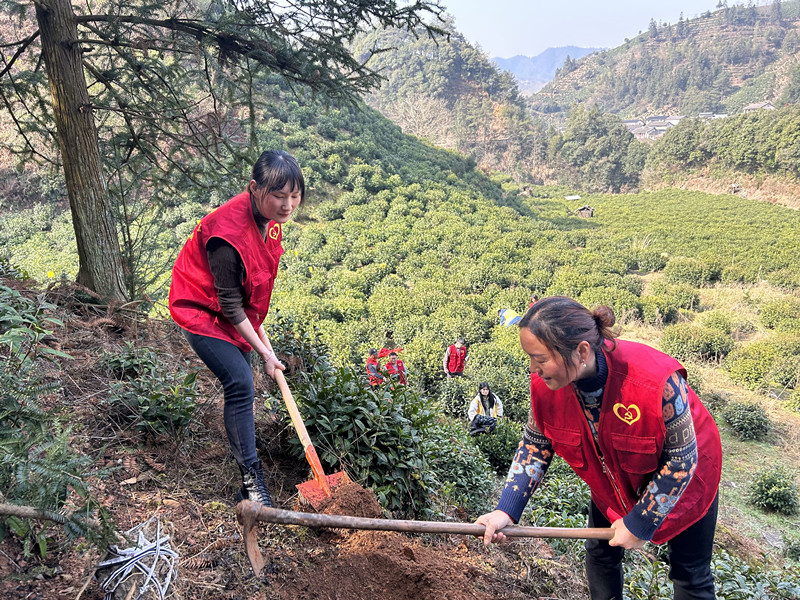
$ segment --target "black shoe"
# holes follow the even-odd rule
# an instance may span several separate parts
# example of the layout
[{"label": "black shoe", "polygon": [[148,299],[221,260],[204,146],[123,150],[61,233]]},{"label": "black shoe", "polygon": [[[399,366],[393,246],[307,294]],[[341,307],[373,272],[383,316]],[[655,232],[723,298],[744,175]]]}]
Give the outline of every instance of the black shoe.
[{"label": "black shoe", "polygon": [[274,505],[264,479],[263,471],[261,462],[258,461],[247,468],[239,467],[242,474],[242,487],[236,497],[237,502],[246,499],[251,501],[260,503],[268,507],[274,507]]}]

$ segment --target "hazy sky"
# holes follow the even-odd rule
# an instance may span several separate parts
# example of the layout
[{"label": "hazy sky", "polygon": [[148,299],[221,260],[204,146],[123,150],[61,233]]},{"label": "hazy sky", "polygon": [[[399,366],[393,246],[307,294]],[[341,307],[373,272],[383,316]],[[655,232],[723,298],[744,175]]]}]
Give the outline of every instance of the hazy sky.
[{"label": "hazy sky", "polygon": [[[593,47],[614,47],[643,31],[647,31],[651,17],[658,22],[676,23],[682,11],[685,18],[692,18],[708,10],[715,11],[718,0],[440,0],[454,18],[456,27],[470,42],[478,44],[491,57],[508,58],[515,55],[535,56],[550,47],[570,46]],[[745,3],[744,1],[728,0],[729,5]],[[762,0],[756,4],[769,4],[769,1]]]}]

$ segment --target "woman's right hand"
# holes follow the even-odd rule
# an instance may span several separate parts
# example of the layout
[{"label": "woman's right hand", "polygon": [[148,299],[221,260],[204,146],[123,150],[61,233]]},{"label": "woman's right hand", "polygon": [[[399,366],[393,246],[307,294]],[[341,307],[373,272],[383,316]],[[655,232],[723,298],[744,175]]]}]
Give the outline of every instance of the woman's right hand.
[{"label": "woman's right hand", "polygon": [[275,371],[277,369],[283,371],[285,370],[285,365],[279,360],[274,352],[268,349],[266,352],[261,355],[264,364],[264,368],[267,374],[274,379]]},{"label": "woman's right hand", "polygon": [[507,540],[507,537],[498,531],[512,524],[512,519],[505,512],[498,510],[494,511],[483,515],[478,518],[475,523],[485,525],[484,542],[485,546],[491,543],[501,543]]}]

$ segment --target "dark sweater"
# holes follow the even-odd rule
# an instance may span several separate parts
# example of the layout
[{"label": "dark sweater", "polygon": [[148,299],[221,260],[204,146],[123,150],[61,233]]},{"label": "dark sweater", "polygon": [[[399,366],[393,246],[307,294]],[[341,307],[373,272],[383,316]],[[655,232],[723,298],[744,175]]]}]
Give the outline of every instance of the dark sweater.
[{"label": "dark sweater", "polygon": [[[239,254],[233,246],[221,238],[211,238],[206,245],[206,250],[210,268],[221,309],[224,316],[231,324],[235,325],[247,319],[244,309],[245,301],[243,283],[246,275],[243,262]],[[269,220],[262,217],[250,198],[254,218],[262,237],[266,236]]]}]

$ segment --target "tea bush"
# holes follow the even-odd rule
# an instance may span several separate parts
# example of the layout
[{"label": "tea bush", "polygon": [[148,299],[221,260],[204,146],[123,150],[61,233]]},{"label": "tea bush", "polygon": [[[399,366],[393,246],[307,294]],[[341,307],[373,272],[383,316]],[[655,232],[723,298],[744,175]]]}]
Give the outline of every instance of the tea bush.
[{"label": "tea bush", "polygon": [[[398,386],[393,391],[389,386],[365,387],[363,376],[352,367],[335,367],[323,355],[305,372],[300,373],[293,385],[305,424],[324,464],[333,468],[345,467],[352,477],[373,489],[383,508],[401,515],[428,516],[433,510],[430,496],[435,484],[427,462],[425,441],[432,416],[425,406],[427,402],[407,386]],[[298,460],[303,457],[303,447],[294,437],[291,442]]]},{"label": "tea bush", "polygon": [[664,326],[675,322],[679,315],[678,307],[673,303],[672,299],[665,296],[645,296],[639,299],[639,307],[642,318],[645,323],[655,326]]},{"label": "tea bush", "polygon": [[800,299],[789,297],[769,300],[760,306],[759,313],[761,321],[764,326],[781,332],[800,333]]},{"label": "tea bush", "polygon": [[682,323],[665,327],[662,333],[660,344],[662,351],[680,360],[694,359],[705,360],[715,360],[725,356],[734,348],[734,341],[730,336],[715,330],[687,323]]},{"label": "tea bush", "polygon": [[769,432],[771,428],[771,423],[766,413],[762,407],[756,404],[737,402],[730,402],[723,411],[722,415],[725,420],[739,436],[743,440],[763,440]]},{"label": "tea bush", "polygon": [[478,385],[469,378],[461,377],[455,377],[451,378],[447,378],[440,383],[438,400],[442,411],[445,415],[460,419],[466,419],[468,407],[471,400],[477,392]]},{"label": "tea bush", "polygon": [[671,283],[682,283],[689,284],[695,287],[706,285],[718,279],[720,274],[720,267],[707,261],[696,258],[684,257],[676,257],[669,260],[663,270],[665,280]]},{"label": "tea bush", "polygon": [[718,310],[714,310],[705,312],[700,315],[699,322],[703,327],[721,332],[722,333],[728,335],[732,334],[734,323],[734,319],[732,315],[724,311]]},{"label": "tea bush", "polygon": [[765,468],[755,473],[750,489],[750,502],[759,508],[788,516],[796,514],[800,505],[800,496],[794,474],[780,465]]},{"label": "tea bush", "polygon": [[671,283],[665,278],[661,278],[653,282],[651,286],[651,293],[656,296],[662,296],[669,299],[671,305],[677,308],[690,309],[695,309],[699,304],[699,293],[696,286],[685,283]]},{"label": "tea bush", "polygon": [[472,519],[488,511],[490,496],[496,485],[494,473],[488,460],[475,444],[475,440],[469,437],[466,427],[458,421],[445,419],[433,424],[427,431],[424,447],[426,463],[434,484],[431,491],[439,501],[449,506],[455,505],[463,508]]},{"label": "tea bush", "polygon": [[724,361],[724,365],[732,380],[754,390],[767,388],[773,386],[788,387],[792,388],[796,387],[800,365],[800,354],[798,350],[799,341],[795,338],[756,341],[746,346],[735,348]]},{"label": "tea bush", "polygon": [[498,421],[495,429],[492,433],[478,435],[473,438],[480,451],[484,454],[497,475],[505,476],[507,473],[522,437],[524,425],[502,417]]},{"label": "tea bush", "polygon": [[153,435],[164,434],[177,438],[181,437],[186,427],[193,421],[197,408],[195,400],[199,394],[196,385],[198,371],[181,369],[171,372],[156,350],[146,346],[137,347],[127,341],[122,350],[116,353],[105,353],[102,361],[118,381],[111,384],[109,395],[102,403],[109,408],[111,416]]}]

